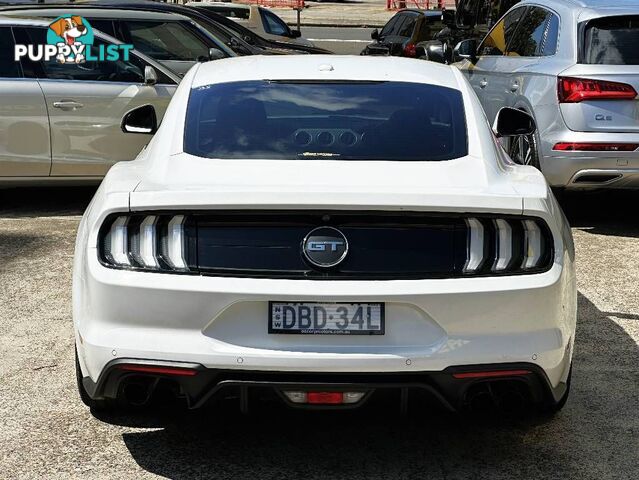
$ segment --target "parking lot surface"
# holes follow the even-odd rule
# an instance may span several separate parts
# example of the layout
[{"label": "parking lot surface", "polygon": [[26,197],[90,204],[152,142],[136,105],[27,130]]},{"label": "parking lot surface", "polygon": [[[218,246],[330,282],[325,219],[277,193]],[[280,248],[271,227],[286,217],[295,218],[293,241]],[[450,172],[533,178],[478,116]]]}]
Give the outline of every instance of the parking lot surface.
[{"label": "parking lot surface", "polygon": [[637,478],[639,470],[639,220],[636,209],[639,197],[636,193],[572,194],[562,201],[575,233],[579,286],[579,315],[572,392],[566,408],[554,418],[513,419],[457,416],[428,411],[414,411],[402,418],[392,404],[381,410],[332,414],[274,410],[256,412],[247,417],[206,411],[173,413],[165,410],[134,414],[124,413],[94,417],[78,398],[74,375],[71,306],[71,282],[74,239],[80,217],[94,190],[85,188],[61,189],[24,189],[0,191],[0,445],[0,478],[196,478],[273,479],[296,478],[449,479],[578,478],[582,479]]}]

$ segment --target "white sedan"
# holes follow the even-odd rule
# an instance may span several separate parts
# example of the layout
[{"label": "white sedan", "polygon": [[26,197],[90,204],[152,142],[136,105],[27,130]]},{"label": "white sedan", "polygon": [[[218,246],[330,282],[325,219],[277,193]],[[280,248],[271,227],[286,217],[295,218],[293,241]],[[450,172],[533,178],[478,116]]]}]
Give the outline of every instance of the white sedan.
[{"label": "white sedan", "polygon": [[[495,138],[532,133],[535,124],[525,112],[504,108],[491,131],[477,98],[460,72],[447,66],[396,58],[322,56],[232,58],[194,66],[179,85],[156,135],[137,160],[112,167],[83,217],[78,234],[74,268],[73,313],[76,337],[78,384],[83,401],[93,407],[149,403],[160,388],[169,388],[193,409],[225,396],[239,398],[243,410],[260,394],[271,395],[293,407],[348,409],[389,394],[405,407],[411,398],[425,406],[429,397],[450,411],[496,408],[558,411],[568,396],[576,319],[576,290],[573,243],[569,226],[540,171],[512,163]],[[123,118],[122,128],[132,135],[155,130],[156,117],[151,106],[134,109]]]}]

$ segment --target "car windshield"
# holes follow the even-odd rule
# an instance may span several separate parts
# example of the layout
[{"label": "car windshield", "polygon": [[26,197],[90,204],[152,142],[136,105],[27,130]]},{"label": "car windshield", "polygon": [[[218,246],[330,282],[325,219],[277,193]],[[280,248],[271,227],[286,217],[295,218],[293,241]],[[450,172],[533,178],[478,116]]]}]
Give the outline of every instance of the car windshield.
[{"label": "car windshield", "polygon": [[623,16],[602,18],[589,22],[585,32],[584,64],[619,65],[639,65],[639,50],[637,46],[639,42],[639,16]]},{"label": "car windshield", "polygon": [[188,105],[184,141],[185,152],[202,157],[225,159],[351,160],[441,161],[462,157],[468,153],[464,105],[460,90],[425,84],[394,82],[247,81],[208,85],[192,89]]}]

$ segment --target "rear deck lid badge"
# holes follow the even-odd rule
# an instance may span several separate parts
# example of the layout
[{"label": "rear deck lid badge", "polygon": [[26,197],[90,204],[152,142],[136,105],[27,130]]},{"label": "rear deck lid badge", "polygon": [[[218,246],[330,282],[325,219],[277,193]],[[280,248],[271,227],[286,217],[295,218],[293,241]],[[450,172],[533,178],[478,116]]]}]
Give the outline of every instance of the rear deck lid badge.
[{"label": "rear deck lid badge", "polygon": [[322,268],[330,268],[339,265],[346,257],[348,253],[349,247],[347,239],[341,231],[332,227],[318,227],[307,234],[302,243],[302,249],[304,257],[314,266]]}]

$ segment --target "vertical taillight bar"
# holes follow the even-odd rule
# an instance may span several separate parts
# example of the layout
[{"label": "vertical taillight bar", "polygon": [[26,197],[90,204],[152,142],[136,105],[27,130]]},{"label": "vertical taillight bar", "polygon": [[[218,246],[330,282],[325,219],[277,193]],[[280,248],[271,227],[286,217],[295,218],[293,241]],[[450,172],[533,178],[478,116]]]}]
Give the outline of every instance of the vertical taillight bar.
[{"label": "vertical taillight bar", "polygon": [[466,219],[466,224],[468,228],[468,243],[467,248],[468,252],[467,261],[464,267],[464,272],[467,273],[478,271],[484,262],[485,253],[484,232],[484,227],[480,220],[473,218]]}]

